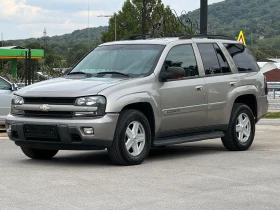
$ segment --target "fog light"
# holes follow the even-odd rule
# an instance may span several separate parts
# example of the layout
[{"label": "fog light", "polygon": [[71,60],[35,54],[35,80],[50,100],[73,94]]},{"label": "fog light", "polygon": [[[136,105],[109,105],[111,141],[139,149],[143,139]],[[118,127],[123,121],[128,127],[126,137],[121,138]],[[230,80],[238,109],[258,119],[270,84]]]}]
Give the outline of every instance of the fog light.
[{"label": "fog light", "polygon": [[89,135],[90,134],[94,134],[94,132],[93,128],[83,128],[83,131],[84,133]]}]

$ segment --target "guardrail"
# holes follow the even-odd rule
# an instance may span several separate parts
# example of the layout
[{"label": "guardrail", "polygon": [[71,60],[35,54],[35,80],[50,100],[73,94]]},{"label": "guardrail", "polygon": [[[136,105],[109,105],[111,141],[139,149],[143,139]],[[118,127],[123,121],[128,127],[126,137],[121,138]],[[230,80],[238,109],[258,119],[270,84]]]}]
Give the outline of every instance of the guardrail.
[{"label": "guardrail", "polygon": [[280,97],[280,82],[268,82],[268,84],[267,82],[268,88],[271,92],[272,90],[272,96],[274,100],[276,97],[276,95],[279,95]]}]

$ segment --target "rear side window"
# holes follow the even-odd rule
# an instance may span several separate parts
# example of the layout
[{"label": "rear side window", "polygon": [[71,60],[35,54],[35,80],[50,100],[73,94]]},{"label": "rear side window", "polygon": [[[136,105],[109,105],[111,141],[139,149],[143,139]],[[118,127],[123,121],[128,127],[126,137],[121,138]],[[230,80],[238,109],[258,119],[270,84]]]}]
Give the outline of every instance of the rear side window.
[{"label": "rear side window", "polygon": [[259,71],[259,68],[254,58],[249,50],[242,44],[224,44],[224,45],[230,54],[233,59],[234,62],[240,73],[241,72],[245,72],[252,71],[254,72]]},{"label": "rear side window", "polygon": [[220,74],[229,73],[231,72],[227,61],[221,50],[217,44],[214,44],[210,43],[208,44],[198,44],[198,46],[202,59],[204,67],[205,73],[207,75],[213,75]]}]

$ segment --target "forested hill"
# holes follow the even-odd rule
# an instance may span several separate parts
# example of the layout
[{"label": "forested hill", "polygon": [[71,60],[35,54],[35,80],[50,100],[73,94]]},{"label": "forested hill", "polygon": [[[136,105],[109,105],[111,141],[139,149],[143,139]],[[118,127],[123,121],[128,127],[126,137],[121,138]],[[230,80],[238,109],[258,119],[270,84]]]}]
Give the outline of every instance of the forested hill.
[{"label": "forested hill", "polygon": [[[221,2],[213,4],[209,6],[209,26],[208,24],[209,31],[221,34],[225,34],[233,36],[238,36],[238,32],[242,29],[247,34],[251,34],[251,30],[254,34],[266,36],[264,38],[270,38],[276,35],[280,35],[280,6],[280,0],[226,0]],[[199,20],[199,10],[195,10],[195,11],[188,13],[190,17]]]},{"label": "forested hill", "polygon": [[[88,29],[83,29],[81,30],[76,30],[70,34],[66,34],[58,36],[46,37],[46,40],[42,37],[38,38],[34,38],[18,40],[10,40],[5,43],[6,47],[8,45],[16,45],[25,46],[30,43],[39,42],[43,47],[45,44],[50,48],[51,48],[56,51],[61,52],[65,51],[70,48],[76,45],[83,45],[88,46],[89,41],[88,38]],[[108,30],[108,26],[99,26],[101,27],[91,28],[89,29],[90,45],[91,49],[98,41],[99,43],[100,39],[102,32],[104,32]]]}]

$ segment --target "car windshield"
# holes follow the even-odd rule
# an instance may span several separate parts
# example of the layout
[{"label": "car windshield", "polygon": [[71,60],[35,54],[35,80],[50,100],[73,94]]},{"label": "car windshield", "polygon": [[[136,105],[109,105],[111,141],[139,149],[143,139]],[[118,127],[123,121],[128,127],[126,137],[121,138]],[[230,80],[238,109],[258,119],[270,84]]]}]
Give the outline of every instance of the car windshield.
[{"label": "car windshield", "polygon": [[[152,71],[155,64],[158,58],[164,47],[165,46],[159,45],[110,45],[106,46],[102,46],[98,47],[88,54],[71,72],[71,74],[75,72],[81,72],[88,73],[93,75],[108,72],[117,72],[128,75],[134,76],[138,76],[145,75]],[[115,75],[121,75],[120,73]]]}]

